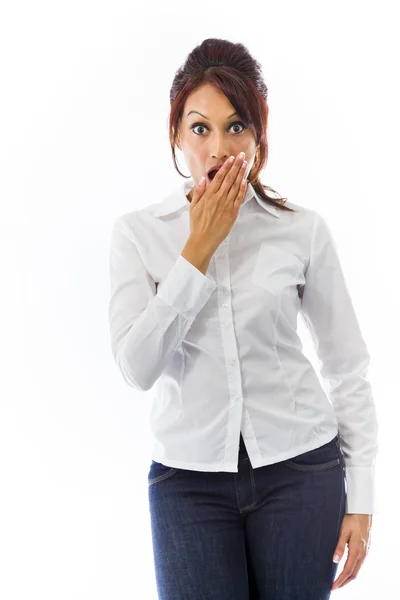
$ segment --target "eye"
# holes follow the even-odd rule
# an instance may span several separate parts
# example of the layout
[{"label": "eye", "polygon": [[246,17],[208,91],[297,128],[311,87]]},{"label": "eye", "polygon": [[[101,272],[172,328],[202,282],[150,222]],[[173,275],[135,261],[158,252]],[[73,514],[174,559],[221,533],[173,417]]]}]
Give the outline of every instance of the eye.
[{"label": "eye", "polygon": [[[193,130],[197,127],[201,127],[208,130],[208,128],[204,123],[200,122],[196,122],[189,128],[197,135],[202,135],[201,133],[197,133],[197,132]],[[230,125],[229,129],[235,126],[239,126],[244,128],[240,131],[236,131],[235,133],[242,133],[246,127],[244,123],[240,121],[236,121]]]}]

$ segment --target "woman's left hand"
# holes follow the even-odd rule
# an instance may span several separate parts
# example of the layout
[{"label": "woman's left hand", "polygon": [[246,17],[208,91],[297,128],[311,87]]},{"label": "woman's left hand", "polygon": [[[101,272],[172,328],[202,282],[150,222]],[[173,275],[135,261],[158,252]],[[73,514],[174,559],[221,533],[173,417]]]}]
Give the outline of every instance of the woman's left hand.
[{"label": "woman's left hand", "polygon": [[338,541],[334,555],[338,555],[338,560],[334,562],[339,562],[344,554],[346,543],[348,544],[348,556],[343,570],[333,584],[330,590],[334,590],[345,585],[356,578],[369,550],[370,542],[370,531],[372,523],[372,515],[366,514],[345,514],[342,523]]}]

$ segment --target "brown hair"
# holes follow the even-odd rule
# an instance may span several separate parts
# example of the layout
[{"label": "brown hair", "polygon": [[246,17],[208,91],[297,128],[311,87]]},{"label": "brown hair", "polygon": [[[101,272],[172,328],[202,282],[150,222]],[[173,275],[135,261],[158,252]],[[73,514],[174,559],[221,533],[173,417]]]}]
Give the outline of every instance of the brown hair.
[{"label": "brown hair", "polygon": [[175,167],[179,174],[186,178],[180,171],[177,165],[175,151],[179,128],[186,99],[195,89],[207,83],[214,85],[225,95],[247,126],[251,124],[255,129],[257,148],[256,158],[248,177],[248,181],[253,186],[256,193],[267,203],[282,210],[296,212],[283,204],[288,198],[273,198],[267,195],[265,189],[277,194],[274,189],[261,183],[258,177],[268,158],[268,146],[266,131],[269,111],[267,101],[268,90],[261,73],[261,67],[257,60],[252,57],[246,47],[240,43],[233,43],[228,40],[209,38],[193,49],[186,59],[185,63],[176,73],[171,87],[170,94],[169,138]]}]

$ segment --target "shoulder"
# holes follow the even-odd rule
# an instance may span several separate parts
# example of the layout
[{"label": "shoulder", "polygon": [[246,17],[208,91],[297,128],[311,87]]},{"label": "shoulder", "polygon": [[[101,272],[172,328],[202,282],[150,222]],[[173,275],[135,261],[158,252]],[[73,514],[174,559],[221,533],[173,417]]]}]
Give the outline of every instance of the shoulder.
[{"label": "shoulder", "polygon": [[[282,203],[282,207],[283,206],[292,210],[288,211],[278,208],[279,214],[282,220],[292,223],[296,223],[297,226],[304,225],[306,229],[312,229],[314,225],[317,213],[313,208],[307,207],[297,203],[291,201],[287,200]],[[279,200],[279,196],[277,199]]]},{"label": "shoulder", "polygon": [[148,232],[154,222],[153,215],[160,203],[154,203],[154,204],[135,210],[123,213],[116,217],[113,224],[113,229],[124,233],[129,237],[135,237],[146,231]]}]

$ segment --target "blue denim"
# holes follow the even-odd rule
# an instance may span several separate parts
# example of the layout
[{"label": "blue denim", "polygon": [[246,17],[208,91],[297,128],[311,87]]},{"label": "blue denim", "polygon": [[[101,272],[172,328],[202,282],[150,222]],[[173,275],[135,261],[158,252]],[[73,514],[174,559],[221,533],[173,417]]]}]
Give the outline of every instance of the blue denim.
[{"label": "blue denim", "polygon": [[148,475],[148,493],[155,572],[159,600],[324,600],[329,598],[338,567],[332,560],[345,510],[345,466],[338,436],[322,446],[284,461],[254,469],[251,465],[241,434],[238,473],[216,472],[204,472],[167,467],[153,460]]}]

